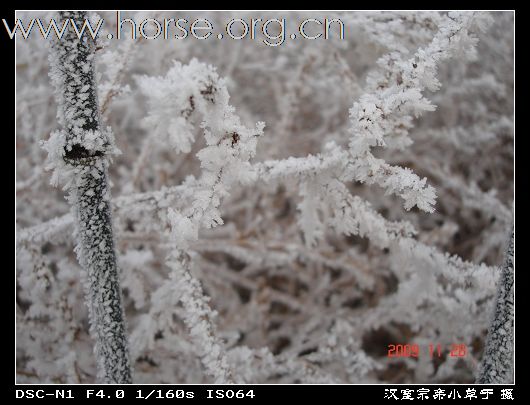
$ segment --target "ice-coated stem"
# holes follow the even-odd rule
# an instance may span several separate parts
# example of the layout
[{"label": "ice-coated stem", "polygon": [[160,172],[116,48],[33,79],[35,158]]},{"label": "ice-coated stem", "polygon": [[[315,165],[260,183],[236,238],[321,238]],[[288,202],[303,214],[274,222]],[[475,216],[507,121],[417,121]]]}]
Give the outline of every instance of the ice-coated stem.
[{"label": "ice-coated stem", "polygon": [[477,383],[485,384],[504,383],[512,383],[513,381],[514,318],[514,230],[512,229],[511,236],[501,274],[498,287],[495,308],[493,318],[489,330],[484,353],[477,380]]},{"label": "ice-coated stem", "polygon": [[132,383],[126,332],[116,260],[111,219],[110,196],[107,180],[110,141],[108,133],[101,129],[94,70],[94,40],[85,32],[80,40],[73,26],[73,22],[80,30],[86,20],[86,11],[60,11],[57,23],[69,22],[68,30],[62,39],[53,41],[50,51],[51,78],[55,85],[59,121],[63,128],[63,144],[62,158],[71,176],[68,188],[70,193],[69,197],[76,220],[77,236],[76,252],[81,266],[87,273],[85,291],[89,312],[91,333],[95,341],[95,352],[98,369],[98,380],[107,383]]}]

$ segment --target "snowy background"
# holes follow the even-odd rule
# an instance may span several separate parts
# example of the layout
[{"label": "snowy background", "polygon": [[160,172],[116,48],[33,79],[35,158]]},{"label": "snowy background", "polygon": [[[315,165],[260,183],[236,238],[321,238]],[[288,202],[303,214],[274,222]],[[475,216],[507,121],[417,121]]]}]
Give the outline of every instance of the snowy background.
[{"label": "snowy background", "polygon": [[[257,40],[111,40],[98,43],[95,59],[101,120],[112,129],[118,150],[109,168],[115,238],[134,379],[137,383],[198,383],[222,380],[225,370],[235,381],[254,383],[380,383],[474,382],[493,308],[497,281],[513,221],[513,12],[451,14],[434,12],[345,12],[326,15],[345,22],[345,40],[287,40],[281,46],[270,47]],[[50,80],[47,41],[37,36],[16,40],[16,68],[17,382],[94,383],[96,369],[83,290],[84,273],[74,252],[74,228],[59,169],[48,158],[46,143],[59,128],[53,85]],[[324,13],[297,12],[123,13],[140,21],[146,18],[207,18],[218,28],[233,18],[286,18],[288,34],[305,18],[324,18]],[[389,344],[418,344],[419,357],[388,358]],[[110,33],[115,29],[115,12],[100,12]],[[175,263],[176,252],[185,252],[189,262],[185,273]],[[466,356],[450,357],[451,344],[466,344]],[[442,356],[429,356],[429,344],[442,346]],[[18,18],[47,17],[33,13],[19,13]]]}]

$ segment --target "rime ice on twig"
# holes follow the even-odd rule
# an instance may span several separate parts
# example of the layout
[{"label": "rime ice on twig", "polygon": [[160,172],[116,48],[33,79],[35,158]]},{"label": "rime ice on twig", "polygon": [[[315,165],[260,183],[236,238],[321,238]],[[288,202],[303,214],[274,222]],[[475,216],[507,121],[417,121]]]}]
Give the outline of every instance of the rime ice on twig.
[{"label": "rime ice on twig", "polygon": [[177,257],[174,255],[168,259],[167,263],[170,267],[172,272],[170,278],[178,287],[177,292],[184,308],[184,320],[190,331],[190,334],[198,351],[198,354],[208,373],[215,378],[215,383],[233,383],[232,372],[229,366],[223,345],[216,335],[213,320],[215,313],[210,307],[208,302],[209,298],[204,295],[199,281],[190,273],[190,264],[185,256]]},{"label": "rime ice on twig", "polygon": [[[101,130],[93,65],[94,45],[86,34],[80,40],[71,26],[65,37],[52,43],[49,59],[51,67],[50,76],[56,89],[59,122],[64,129],[53,134],[45,145],[48,152],[48,167],[54,169],[52,182],[65,181],[75,220],[78,243],[75,249],[80,264],[87,273],[86,294],[91,326],[91,332],[94,337],[99,379],[107,383],[131,383],[131,373],[116,261],[111,221],[110,194],[107,179],[107,171],[110,155],[114,150],[111,132]],[[69,19],[81,28],[87,13],[79,11],[62,11],[59,16],[61,20]]]},{"label": "rime ice on twig", "polygon": [[409,169],[391,166],[373,156],[370,150],[376,146],[388,146],[389,137],[393,148],[405,148],[411,144],[408,134],[414,116],[418,117],[423,111],[432,111],[436,108],[422,93],[425,89],[436,91],[442,86],[436,77],[438,63],[458,53],[473,55],[476,40],[468,31],[477,25],[480,29],[491,20],[486,14],[458,13],[452,12],[440,21],[440,30],[426,47],[418,49],[412,58],[406,59],[398,52],[393,52],[381,57],[378,62],[382,69],[368,78],[370,92],[362,96],[353,106],[350,111],[351,128],[350,151],[353,158],[351,177],[361,182],[376,183],[385,188],[387,192],[401,196],[405,202],[405,210],[415,206],[427,212],[434,212],[435,190],[426,184],[426,179],[421,179]]},{"label": "rime ice on twig", "polygon": [[476,383],[487,384],[504,384],[513,383],[514,360],[513,356],[514,332],[514,230],[512,230],[509,244],[506,253],[505,261],[501,271],[501,276],[499,281],[495,306],[492,322],[489,329],[487,340],[479,373]]},{"label": "rime ice on twig", "polygon": [[254,156],[257,139],[263,132],[263,123],[258,123],[254,129],[243,126],[229,103],[229,96],[224,79],[219,78],[215,69],[194,59],[187,66],[176,62],[164,77],[140,77],[139,84],[148,99],[150,109],[145,124],[151,127],[155,136],[169,142],[177,152],[190,152],[193,139],[193,117],[200,115],[207,145],[196,154],[201,163],[202,175],[197,181],[190,206],[177,210],[171,207],[166,211],[170,229],[170,239],[174,245],[174,250],[168,255],[167,264],[172,270],[171,284],[177,283],[180,299],[185,308],[184,317],[207,372],[218,382],[233,382],[233,374],[230,370],[222,345],[216,336],[213,321],[213,312],[209,307],[199,282],[190,272],[191,260],[188,251],[190,243],[197,240],[199,228],[211,228],[223,223],[219,210],[221,200],[229,194],[230,187],[236,183],[249,183],[256,179],[256,174],[248,160]]}]

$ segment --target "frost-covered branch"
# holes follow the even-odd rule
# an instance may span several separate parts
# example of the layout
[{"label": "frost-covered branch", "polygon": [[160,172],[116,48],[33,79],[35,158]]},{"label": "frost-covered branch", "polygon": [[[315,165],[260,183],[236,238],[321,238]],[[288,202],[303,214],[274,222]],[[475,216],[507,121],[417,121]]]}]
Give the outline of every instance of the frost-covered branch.
[{"label": "frost-covered branch", "polygon": [[[49,168],[54,170],[52,182],[64,181],[76,225],[77,243],[75,250],[82,268],[87,272],[86,293],[91,325],[91,332],[95,340],[95,349],[98,365],[99,380],[109,383],[131,383],[131,378],[126,333],[116,261],[110,211],[110,192],[107,180],[107,170],[111,153],[115,153],[111,132],[102,128],[100,121],[94,72],[94,45],[85,34],[80,40],[71,29],[64,38],[53,42],[50,53],[50,76],[55,86],[59,121],[63,129],[51,135],[45,145],[48,155]],[[69,19],[80,26],[86,19],[86,12],[61,11],[59,16],[62,21]]]},{"label": "frost-covered branch", "polygon": [[[199,228],[210,228],[223,223],[219,211],[221,200],[226,197],[233,183],[249,183],[255,176],[248,161],[255,154],[256,138],[262,133],[263,125],[259,123],[255,129],[245,128],[234,113],[234,108],[228,104],[229,96],[224,81],[220,79],[213,68],[193,60],[186,66],[176,63],[166,76],[157,78],[147,77],[141,78],[139,82],[148,98],[151,109],[146,121],[148,125],[155,125],[154,134],[168,140],[178,151],[189,152],[193,138],[193,116],[199,114],[203,119],[206,146],[197,153],[202,169],[202,175],[198,180],[190,206],[177,210],[171,207],[166,210],[170,228],[170,239],[174,245],[174,250],[168,255],[167,264],[175,274],[172,278],[173,282],[181,285],[179,298],[185,309],[184,319],[200,352],[200,356],[208,372],[218,382],[233,382],[232,375],[220,343],[215,335],[212,319],[213,314],[207,303],[198,280],[193,277],[190,270],[191,260],[188,251],[190,242],[197,241]],[[174,95],[168,99],[168,94]],[[168,88],[173,92],[167,93]]]},{"label": "frost-covered branch", "polygon": [[497,294],[493,317],[489,330],[482,361],[477,379],[477,383],[484,384],[506,384],[513,383],[514,373],[514,270],[515,249],[514,240],[514,230],[512,230],[510,240],[506,252],[505,262],[502,267],[497,289]]}]

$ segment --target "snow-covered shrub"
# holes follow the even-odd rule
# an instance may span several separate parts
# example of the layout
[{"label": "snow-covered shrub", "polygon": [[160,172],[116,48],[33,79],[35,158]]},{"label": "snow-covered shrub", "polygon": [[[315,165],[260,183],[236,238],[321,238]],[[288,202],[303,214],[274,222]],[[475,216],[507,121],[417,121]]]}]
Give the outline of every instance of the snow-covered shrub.
[{"label": "snow-covered shrub", "polygon": [[[505,260],[506,240],[512,226],[513,178],[513,14],[461,12],[345,12],[338,15],[349,30],[345,40],[291,41],[273,48],[256,41],[107,41],[96,51],[100,113],[121,152],[109,167],[116,251],[124,297],[134,382],[158,383],[241,382],[262,383],[471,382],[479,375],[510,380],[510,340],[502,340],[504,357],[487,361],[498,338],[492,335],[483,351],[491,318],[498,327],[503,302],[510,302],[509,266]],[[74,254],[74,219],[60,193],[47,184],[46,157],[65,149],[56,130],[56,107],[51,99],[43,40],[17,41],[17,377],[20,382],[94,382],[96,374],[82,289],[83,276]],[[209,13],[188,13],[188,18],[202,17],[219,26],[231,18],[278,18],[274,13]],[[419,357],[388,358],[388,344],[419,344]],[[292,12],[287,15],[287,31],[306,18],[320,18],[316,13]],[[467,344],[467,355],[457,358],[447,355],[452,343]],[[444,346],[444,356],[431,358],[428,350],[430,344]],[[493,375],[488,368],[502,363],[503,370]],[[68,174],[64,167],[54,167],[56,175]],[[140,20],[150,15],[143,12],[132,17]],[[46,139],[46,152],[38,144]]]}]

